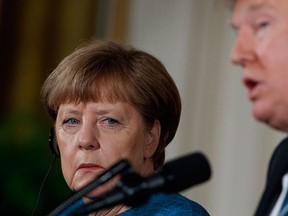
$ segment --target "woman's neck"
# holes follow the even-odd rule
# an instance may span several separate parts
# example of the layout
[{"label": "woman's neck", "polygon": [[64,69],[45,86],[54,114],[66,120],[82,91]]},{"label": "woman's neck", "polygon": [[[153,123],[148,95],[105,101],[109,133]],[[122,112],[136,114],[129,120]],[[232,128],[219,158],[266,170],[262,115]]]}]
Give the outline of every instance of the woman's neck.
[{"label": "woman's neck", "polygon": [[114,216],[118,214],[122,213],[130,208],[131,207],[128,207],[124,205],[119,205],[117,206],[116,206],[112,208],[102,210],[89,214],[89,216]]}]

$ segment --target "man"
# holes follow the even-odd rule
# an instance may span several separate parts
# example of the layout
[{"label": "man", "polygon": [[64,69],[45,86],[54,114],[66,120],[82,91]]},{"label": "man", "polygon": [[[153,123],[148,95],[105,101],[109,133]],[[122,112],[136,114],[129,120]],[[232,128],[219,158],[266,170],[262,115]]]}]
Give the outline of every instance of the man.
[{"label": "man", "polygon": [[[265,123],[278,130],[288,132],[288,0],[230,0],[233,2],[231,23],[237,34],[235,46],[231,54],[231,59],[234,64],[240,65],[243,69],[243,82],[248,90],[248,96],[253,105],[253,114],[256,119]],[[282,213],[282,208],[287,190],[288,184],[288,141],[286,138],[276,149],[270,162],[267,179],[266,187],[256,212],[256,215],[288,215],[288,213]]]}]

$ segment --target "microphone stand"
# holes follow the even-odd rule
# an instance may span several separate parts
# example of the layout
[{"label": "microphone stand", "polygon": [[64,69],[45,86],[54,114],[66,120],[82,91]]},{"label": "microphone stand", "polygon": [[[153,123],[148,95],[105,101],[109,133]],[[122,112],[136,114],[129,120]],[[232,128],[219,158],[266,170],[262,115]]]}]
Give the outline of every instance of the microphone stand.
[{"label": "microphone stand", "polygon": [[[125,204],[125,205],[134,207],[145,203],[148,199],[151,193],[151,191],[145,181],[146,178],[144,178],[137,174],[132,172],[123,176],[121,180],[118,183],[115,188],[93,199],[93,202],[87,205],[79,207],[72,212],[71,216],[77,216],[86,215],[92,212],[98,211],[107,208],[120,204]],[[147,189],[146,193],[143,192]]]},{"label": "microphone stand", "polygon": [[109,180],[113,177],[121,173],[128,171],[132,169],[128,161],[126,160],[121,160],[105,172],[103,173],[97,178],[70,197],[48,214],[47,216],[56,216],[60,214],[62,212],[68,207],[85,195],[98,186],[103,184]]}]

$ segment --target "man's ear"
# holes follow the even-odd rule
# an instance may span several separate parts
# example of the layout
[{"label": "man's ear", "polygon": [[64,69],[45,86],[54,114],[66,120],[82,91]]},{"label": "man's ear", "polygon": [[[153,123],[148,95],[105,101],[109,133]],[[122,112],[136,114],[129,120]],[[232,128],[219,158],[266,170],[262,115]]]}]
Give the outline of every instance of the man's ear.
[{"label": "man's ear", "polygon": [[155,120],[153,125],[151,129],[149,129],[147,136],[145,147],[145,159],[151,158],[154,154],[159,144],[160,137],[161,131],[161,126],[159,120]]}]

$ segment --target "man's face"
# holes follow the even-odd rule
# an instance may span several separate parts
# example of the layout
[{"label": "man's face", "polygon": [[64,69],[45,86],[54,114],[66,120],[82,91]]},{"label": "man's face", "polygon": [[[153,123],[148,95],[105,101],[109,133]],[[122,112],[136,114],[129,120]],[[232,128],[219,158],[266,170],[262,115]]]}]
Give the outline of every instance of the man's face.
[{"label": "man's face", "polygon": [[248,90],[248,96],[253,105],[253,114],[255,118],[266,123],[275,128],[288,131],[288,0],[236,0],[232,12],[232,25],[237,34],[237,39],[231,55],[232,63],[240,65],[243,69],[243,82]]}]

